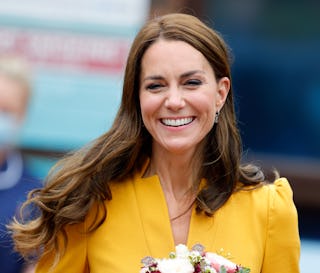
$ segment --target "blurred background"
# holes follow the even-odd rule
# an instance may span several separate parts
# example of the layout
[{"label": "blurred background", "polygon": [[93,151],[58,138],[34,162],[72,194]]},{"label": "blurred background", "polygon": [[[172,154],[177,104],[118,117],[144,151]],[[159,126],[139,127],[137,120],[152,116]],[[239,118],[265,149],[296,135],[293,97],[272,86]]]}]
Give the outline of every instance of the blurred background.
[{"label": "blurred background", "polygon": [[130,43],[140,26],[147,18],[170,12],[182,12],[196,15],[220,32],[231,48],[233,56],[233,80],[238,118],[245,151],[245,160],[252,160],[261,165],[266,172],[275,168],[284,176],[288,177],[293,188],[295,201],[299,214],[299,221],[302,245],[301,273],[313,271],[320,254],[320,52],[320,0],[243,0],[239,1],[225,0],[68,0],[1,0],[0,11],[0,55],[15,56],[26,60],[31,64],[33,94],[19,143],[28,166],[36,178],[43,179],[54,162],[65,153],[89,142],[108,129],[113,119],[120,101],[123,70]]}]

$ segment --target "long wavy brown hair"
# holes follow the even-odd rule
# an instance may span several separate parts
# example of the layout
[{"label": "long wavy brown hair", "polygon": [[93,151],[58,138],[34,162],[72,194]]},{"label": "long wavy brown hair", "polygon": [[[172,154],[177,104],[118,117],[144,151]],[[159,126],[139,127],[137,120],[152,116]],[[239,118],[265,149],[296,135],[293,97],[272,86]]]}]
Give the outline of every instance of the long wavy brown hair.
[{"label": "long wavy brown hair", "polygon": [[[142,28],[134,40],[129,54],[125,71],[121,104],[111,129],[92,143],[60,160],[48,175],[45,185],[42,189],[36,189],[29,194],[25,207],[31,206],[37,209],[37,216],[32,220],[15,219],[9,227],[12,233],[16,248],[22,255],[26,257],[40,251],[49,252],[54,250],[58,255],[62,253],[57,242],[59,233],[65,234],[64,226],[83,222],[89,211],[98,207],[102,212],[103,217],[98,217],[89,231],[95,230],[108,217],[103,201],[113,199],[108,185],[110,181],[121,182],[141,168],[151,154],[152,138],[143,125],[140,108],[139,96],[141,65],[141,60],[146,50],[158,39],[177,40],[186,42],[202,53],[211,65],[217,79],[228,77],[231,81],[229,49],[219,34],[198,19],[193,16],[184,14],[169,14],[149,21]],[[204,139],[200,158],[201,162],[198,177],[207,179],[207,186],[197,196],[197,210],[211,215],[227,201],[230,196],[236,189],[239,181],[244,185],[256,185],[264,180],[263,172],[257,167],[253,165],[242,166],[240,162],[242,150],[240,137],[236,122],[233,97],[232,87],[227,97],[225,104],[220,113],[219,122],[212,129]]]}]

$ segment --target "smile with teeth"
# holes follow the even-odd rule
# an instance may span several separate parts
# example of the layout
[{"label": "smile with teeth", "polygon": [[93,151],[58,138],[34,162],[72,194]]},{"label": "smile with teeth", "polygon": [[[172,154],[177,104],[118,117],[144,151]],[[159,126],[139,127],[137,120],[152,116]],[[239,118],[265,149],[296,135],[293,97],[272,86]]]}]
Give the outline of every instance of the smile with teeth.
[{"label": "smile with teeth", "polygon": [[172,119],[167,118],[161,119],[161,123],[167,126],[176,127],[182,126],[185,125],[189,124],[195,119],[192,117],[186,117],[188,118]]}]

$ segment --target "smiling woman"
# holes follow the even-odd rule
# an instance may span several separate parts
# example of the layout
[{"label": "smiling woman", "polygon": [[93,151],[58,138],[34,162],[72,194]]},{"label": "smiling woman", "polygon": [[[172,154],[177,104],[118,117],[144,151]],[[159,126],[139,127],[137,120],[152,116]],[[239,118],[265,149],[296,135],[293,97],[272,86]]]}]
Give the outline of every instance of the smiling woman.
[{"label": "smiling woman", "polygon": [[[195,153],[195,150],[199,144],[210,131],[214,124],[216,114],[219,113],[226,99],[230,86],[230,81],[228,77],[217,80],[214,72],[211,66],[205,57],[197,50],[186,42],[180,41],[160,40],[156,42],[145,52],[141,65],[141,77],[140,90],[139,94],[142,118],[145,126],[154,139],[152,147],[153,155],[161,155],[170,158],[171,153],[185,153],[190,155]],[[190,181],[191,186],[194,181]],[[190,153],[186,153],[189,149]]]},{"label": "smiling woman", "polygon": [[39,213],[34,220],[27,222],[15,219],[10,227],[18,251],[25,256],[37,254],[38,260],[37,272],[92,272],[107,272],[112,273],[139,272],[141,258],[146,256],[163,257],[175,249],[175,245],[184,244],[190,247],[200,242],[208,252],[229,252],[233,263],[240,264],[251,269],[251,273],[298,272],[300,243],[298,233],[297,214],[292,198],[292,192],[286,178],[278,178],[272,183],[267,183],[261,170],[255,165],[241,165],[241,143],[234,110],[228,48],[220,36],[195,17],[183,14],[169,14],[152,20],[144,25],[134,40],[128,58],[125,72],[121,105],[111,129],[91,144],[61,160],[48,176],[45,188],[32,191],[25,206],[37,207]]}]

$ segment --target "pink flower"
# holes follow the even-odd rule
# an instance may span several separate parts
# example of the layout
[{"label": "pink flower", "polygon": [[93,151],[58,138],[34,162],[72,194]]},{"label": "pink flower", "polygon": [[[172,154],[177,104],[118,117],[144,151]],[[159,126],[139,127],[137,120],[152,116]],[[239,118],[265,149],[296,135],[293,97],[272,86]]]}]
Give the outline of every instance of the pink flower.
[{"label": "pink flower", "polygon": [[236,273],[238,269],[237,265],[234,263],[225,258],[224,257],[214,253],[207,252],[206,251],[205,256],[210,263],[210,264],[213,268],[219,272],[220,272],[221,265],[222,266],[224,266],[227,272],[228,273]]}]

